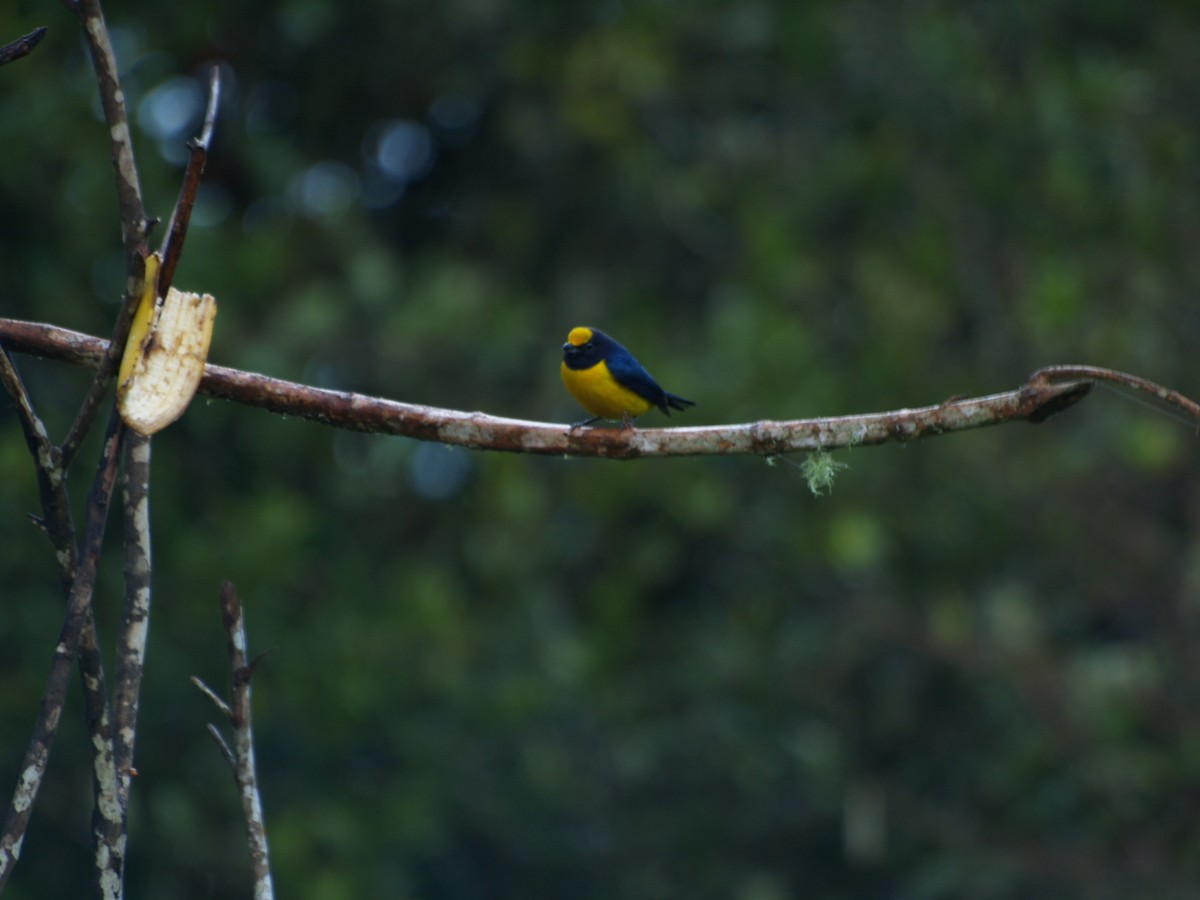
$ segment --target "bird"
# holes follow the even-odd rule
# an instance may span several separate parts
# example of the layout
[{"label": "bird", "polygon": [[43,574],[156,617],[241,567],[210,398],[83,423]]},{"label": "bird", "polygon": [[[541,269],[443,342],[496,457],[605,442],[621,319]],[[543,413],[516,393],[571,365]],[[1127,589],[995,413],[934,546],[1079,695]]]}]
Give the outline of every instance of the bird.
[{"label": "bird", "polygon": [[621,420],[625,427],[630,427],[633,419],[656,407],[669,416],[671,408],[682,412],[695,402],[664,391],[635,357],[618,342],[600,330],[585,326],[572,328],[563,347],[561,376],[565,386],[592,417],[570,425],[572,430],[602,419]]}]

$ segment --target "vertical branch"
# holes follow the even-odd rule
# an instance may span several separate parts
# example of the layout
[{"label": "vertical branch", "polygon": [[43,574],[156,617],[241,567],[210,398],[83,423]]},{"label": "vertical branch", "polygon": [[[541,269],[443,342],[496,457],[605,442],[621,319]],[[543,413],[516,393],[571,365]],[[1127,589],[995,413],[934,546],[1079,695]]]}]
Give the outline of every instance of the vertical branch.
[{"label": "vertical branch", "polygon": [[[58,460],[63,477],[91,428],[119,362],[144,287],[146,240],[150,225],[144,207],[118,67],[99,0],[75,0],[71,5],[85,31],[109,134],[127,270],[126,295],[115,321],[111,343],[62,445]],[[126,707],[116,722],[122,748],[130,751],[118,763],[91,606],[99,544],[94,549],[85,541],[83,565],[74,573],[67,618],[69,624],[78,606],[83,605],[85,623],[80,644],[80,663],[93,750],[93,780],[95,799],[93,822],[97,895],[107,898],[119,898],[123,892],[127,797],[133,721]],[[103,506],[104,515],[111,497],[114,468],[124,428],[113,411],[101,463],[107,485]],[[46,688],[47,695],[55,688],[56,667]],[[60,640],[60,646],[72,650],[70,642]],[[103,534],[103,517],[99,524],[99,535]],[[89,518],[88,537],[93,529]],[[86,594],[82,604],[76,598]]]},{"label": "vertical branch", "polygon": [[114,410],[110,419],[96,476],[89,494],[82,551],[74,574],[65,617],[53,655],[51,669],[43,694],[40,711],[0,835],[0,893],[5,886],[19,857],[31,810],[42,782],[49,756],[61,718],[70,674],[90,612],[106,518],[115,480],[119,450],[125,428]]},{"label": "vertical branch", "polygon": [[114,755],[121,807],[127,818],[130,782],[133,770],[133,753],[151,602],[151,551],[149,521],[149,484],[151,447],[150,438],[130,433],[126,442],[123,479],[125,568],[125,600],[118,643],[113,705],[115,724]]},{"label": "vertical branch", "polygon": [[70,4],[84,29],[97,80],[101,102],[109,134],[128,275],[125,300],[117,317],[109,347],[75,419],[62,445],[63,468],[68,468],[91,427],[124,348],[133,316],[142,293],[147,239],[151,223],[147,218],[142,197],[123,92],[120,85],[118,67],[99,0],[76,0]]},{"label": "vertical branch", "polygon": [[[98,539],[94,545],[89,541],[92,530],[91,505],[93,497],[89,497],[89,516],[83,552],[88,567],[80,566],[68,595],[68,618],[74,606],[74,593],[82,576],[90,579],[78,652],[80,673],[85,702],[85,719],[93,750],[93,808],[92,823],[95,895],[102,900],[118,900],[122,897],[126,836],[113,755],[113,730],[95,624],[92,598],[104,525],[115,479],[115,466],[120,454],[120,442],[125,429],[114,410],[110,420],[101,461],[105,481],[105,517],[99,521]],[[114,432],[116,443],[110,444]]]},{"label": "vertical branch", "polygon": [[255,881],[254,900],[269,900],[274,896],[263,810],[258,788],[251,719],[251,699],[250,682],[257,660],[247,664],[247,643],[242,604],[231,582],[224,582],[219,597],[223,624],[226,630],[232,673],[232,713],[230,717],[234,734],[234,751],[237,762],[235,777],[241,796]]},{"label": "vertical branch", "polygon": [[95,748],[94,765],[95,804],[93,826],[97,894],[105,900],[117,900],[122,896],[130,785],[133,774],[133,753],[150,606],[150,557],[148,508],[149,440],[130,432],[125,441],[122,485],[123,495],[126,594],[119,635],[112,722],[105,720],[89,724]]},{"label": "vertical branch", "polygon": [[126,297],[118,313],[112,336],[74,421],[61,446],[61,461],[64,470],[69,467],[87,435],[104,399],[109,382],[117,370],[144,287],[145,265],[145,245],[133,256],[126,288]]},{"label": "vertical branch", "polygon": [[[95,481],[90,493],[82,553],[78,546],[66,490],[66,473],[95,420],[122,353],[144,288],[147,234],[154,223],[146,217],[118,69],[99,0],[64,0],[85,29],[109,134],[127,268],[126,296],[115,322],[112,339],[61,448],[53,445],[7,352],[0,347],[0,381],[15,401],[37,473],[44,517],[37,522],[51,538],[68,592],[67,610],[23,768],[0,835],[0,893],[15,867],[61,717],[71,664],[78,655],[85,697],[86,718],[93,745],[94,834],[97,896],[114,899],[122,897],[127,817],[139,693],[142,678],[150,600],[150,553],[148,515],[149,440],[132,439],[126,460],[125,499],[127,596],[119,639],[115,714],[111,720],[91,606],[100,550],[124,427],[115,411],[111,416]],[[171,255],[171,270],[178,261],[215,122],[219,81],[214,67],[209,108],[200,140],[192,142],[192,158],[165,244]],[[29,53],[45,34],[43,28],[0,49],[0,65]]]},{"label": "vertical branch", "polygon": [[123,92],[120,85],[117,62],[99,0],[77,0],[73,7],[84,30],[99,88],[100,99],[108,128],[127,263],[131,267],[138,248],[145,244],[150,224],[145,213]]},{"label": "vertical branch", "polygon": [[232,750],[215,726],[210,724],[208,730],[232,768],[242,803],[255,882],[254,900],[273,900],[274,894],[262,803],[258,788],[251,722],[250,681],[261,655],[247,663],[247,645],[242,604],[232,583],[226,581],[221,587],[219,599],[232,673],[232,703],[228,705],[198,678],[192,678],[193,682],[229,719],[233,729],[234,742]]},{"label": "vertical branch", "polygon": [[209,98],[202,129],[200,136],[188,142],[189,158],[179,196],[165,234],[161,251],[163,261],[158,274],[157,296],[165,297],[172,282],[183,247],[202,176],[205,168],[214,130],[220,95],[220,68],[214,65],[210,73]]},{"label": "vertical branch", "polygon": [[93,747],[93,791],[94,803],[92,823],[95,894],[102,900],[120,900],[122,895],[126,838],[125,824],[118,789],[119,785],[113,752],[113,726],[111,721],[92,610],[89,604],[79,647],[80,671],[85,697],[85,720]]}]

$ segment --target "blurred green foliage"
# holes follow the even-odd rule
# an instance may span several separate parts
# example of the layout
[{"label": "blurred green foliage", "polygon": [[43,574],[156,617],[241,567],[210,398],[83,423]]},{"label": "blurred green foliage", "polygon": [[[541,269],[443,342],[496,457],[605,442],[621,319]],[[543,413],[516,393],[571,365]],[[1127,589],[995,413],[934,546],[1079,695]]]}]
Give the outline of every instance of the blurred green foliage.
[{"label": "blurred green foliage", "polygon": [[[250,877],[235,790],[203,727],[215,714],[187,679],[227,677],[216,587],[231,578],[246,601],[252,646],[274,649],[254,679],[260,769],[279,894],[315,898],[841,898],[1194,897],[1200,888],[1195,800],[1200,778],[1200,497],[1190,428],[1101,392],[1038,429],[1018,426],[836,456],[848,464],[831,495],[813,498],[796,469],[744,458],[611,463],[484,454],[352,434],[203,399],[154,443],[155,599],[131,818],[128,895],[159,898],[248,897]],[[149,210],[165,219],[179,189],[183,141],[197,130],[207,64],[223,65],[223,104],[208,176],[176,283],[220,298],[213,361],[267,374],[428,404],[568,423],[579,415],[557,379],[558,348],[570,326],[591,323],[620,336],[669,388],[701,402],[678,422],[694,424],[874,411],[1013,387],[1042,364],[1080,361],[1130,370],[1196,395],[1195,337],[1200,331],[1200,10],[1186,2],[1031,0],[1000,4],[632,0],[557,4],[516,0],[141,3],[109,3]],[[107,335],[123,282],[111,169],[90,66],[73,16],[50,1],[0,10],[0,40],[50,26],[35,54],[0,71],[0,313]],[[34,477],[10,403],[0,403],[0,790],[15,781],[63,605],[52,553],[24,514],[37,508]],[[74,699],[9,893],[16,897],[81,896],[88,885],[89,759]],[[76,408],[87,375],[20,357],[37,406],[59,436]],[[96,604],[104,638],[111,643],[120,597],[120,552],[113,534]],[[72,479],[81,503],[87,456]]]}]

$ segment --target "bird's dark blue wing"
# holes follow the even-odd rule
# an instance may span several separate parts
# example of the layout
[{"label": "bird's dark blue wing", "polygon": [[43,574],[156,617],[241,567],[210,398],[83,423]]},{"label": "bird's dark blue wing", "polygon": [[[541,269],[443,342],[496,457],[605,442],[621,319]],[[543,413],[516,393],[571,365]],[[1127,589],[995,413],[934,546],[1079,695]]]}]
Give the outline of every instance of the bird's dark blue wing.
[{"label": "bird's dark blue wing", "polygon": [[665,411],[665,392],[639,362],[625,348],[615,345],[605,360],[610,372],[618,383]]}]

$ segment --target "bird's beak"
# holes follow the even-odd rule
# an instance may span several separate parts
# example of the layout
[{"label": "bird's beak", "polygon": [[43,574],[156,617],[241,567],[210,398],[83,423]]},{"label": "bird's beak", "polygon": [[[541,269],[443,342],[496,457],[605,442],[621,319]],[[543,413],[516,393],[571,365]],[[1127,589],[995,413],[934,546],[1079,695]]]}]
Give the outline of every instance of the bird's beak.
[{"label": "bird's beak", "polygon": [[562,345],[562,349],[563,351],[567,351],[574,345],[572,345],[568,342],[567,342]]}]

